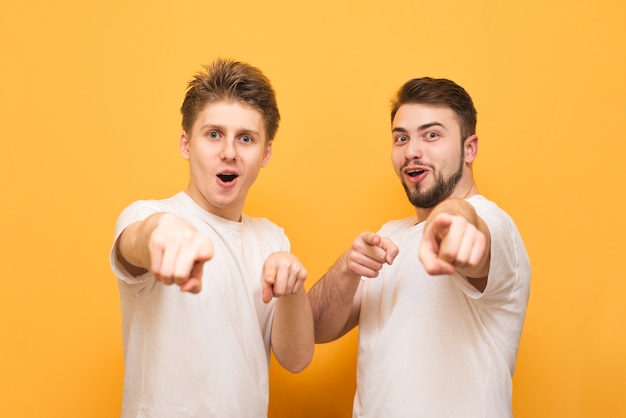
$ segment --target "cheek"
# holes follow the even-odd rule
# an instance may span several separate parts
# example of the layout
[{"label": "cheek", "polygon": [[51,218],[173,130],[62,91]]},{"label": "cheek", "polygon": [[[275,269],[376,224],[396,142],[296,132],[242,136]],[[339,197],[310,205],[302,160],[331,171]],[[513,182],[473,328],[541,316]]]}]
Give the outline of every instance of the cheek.
[{"label": "cheek", "polygon": [[400,152],[401,151],[397,148],[395,147],[391,149],[391,155],[390,153],[391,161],[391,162],[394,166],[404,159],[404,154]]},{"label": "cheek", "polygon": [[404,154],[399,151],[400,150],[394,149],[391,153],[390,158],[393,166],[396,168],[400,167],[403,163],[404,159]]}]

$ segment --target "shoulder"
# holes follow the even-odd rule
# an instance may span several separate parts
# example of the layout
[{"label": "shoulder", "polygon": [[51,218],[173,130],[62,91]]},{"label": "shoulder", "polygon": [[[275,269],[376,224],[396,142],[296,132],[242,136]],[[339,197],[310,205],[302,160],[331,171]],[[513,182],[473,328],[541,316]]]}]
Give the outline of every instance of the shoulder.
[{"label": "shoulder", "polygon": [[499,208],[497,204],[484,196],[479,194],[466,198],[466,201],[470,203],[477,211],[489,212],[490,211],[505,212]]},{"label": "shoulder", "polygon": [[276,224],[272,221],[266,218],[260,217],[254,217],[243,214],[242,221],[246,227],[254,230],[280,233],[284,233],[284,229]]},{"label": "shoulder", "polygon": [[[522,287],[526,286],[530,276],[530,264],[524,242],[514,220],[502,209],[495,203],[482,196],[478,195],[467,199],[475,208],[478,214],[488,226],[491,239],[491,259],[490,282],[494,282],[491,278],[508,277],[515,277],[510,283],[527,283]],[[501,281],[500,286],[504,286],[507,281]],[[490,283],[489,288],[493,287]]]},{"label": "shoulder", "polygon": [[402,219],[389,221],[382,225],[379,231],[379,235],[391,236],[405,232],[407,230],[411,229],[411,227],[415,225],[416,221],[415,217],[409,217]]},{"label": "shoulder", "polygon": [[516,229],[513,219],[502,209],[494,202],[481,195],[476,195],[466,199],[474,208],[479,217],[484,220],[491,232],[495,228],[504,228],[509,229],[511,228]]},{"label": "shoulder", "polygon": [[264,248],[270,252],[279,251],[290,251],[291,247],[290,242],[283,228],[266,218],[256,217],[251,217],[244,214],[242,218],[242,232],[246,240],[253,240],[259,248]]},{"label": "shoulder", "polygon": [[242,217],[242,222],[245,227],[250,230],[262,233],[267,233],[284,235],[284,229],[270,220],[266,218],[260,217],[254,217],[244,214]]},{"label": "shoulder", "polygon": [[155,199],[138,200],[131,203],[123,209],[118,218],[116,225],[117,235],[129,225],[135,222],[140,221],[157,212],[171,212],[176,213],[181,211],[182,206],[180,193],[168,198],[159,200]]}]

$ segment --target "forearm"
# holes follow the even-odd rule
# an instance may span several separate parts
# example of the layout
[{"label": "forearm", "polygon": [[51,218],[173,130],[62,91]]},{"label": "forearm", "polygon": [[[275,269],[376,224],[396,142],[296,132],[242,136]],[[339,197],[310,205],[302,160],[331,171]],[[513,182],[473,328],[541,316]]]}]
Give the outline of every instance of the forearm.
[{"label": "forearm", "polygon": [[439,214],[444,213],[455,216],[462,216],[477,227],[479,218],[473,206],[463,198],[449,198],[436,205],[431,212],[426,220],[426,224]]},{"label": "forearm", "polygon": [[277,360],[284,368],[294,373],[298,373],[306,368],[312,359],[314,348],[313,323],[311,308],[305,289],[301,288],[296,294],[277,298],[276,303],[271,335],[272,349]]},{"label": "forearm", "polygon": [[356,326],[358,322],[358,303],[355,307],[354,298],[361,282],[360,277],[352,272],[347,268],[347,252],[333,266],[322,279],[317,282],[309,292],[309,297],[313,314],[315,333],[315,343],[323,343],[332,341],[342,336]]},{"label": "forearm", "polygon": [[118,254],[123,262],[137,268],[146,269],[150,269],[151,260],[149,246],[151,234],[157,226],[164,213],[156,213],[141,221],[136,222],[130,225],[124,230],[120,236],[118,246]]}]

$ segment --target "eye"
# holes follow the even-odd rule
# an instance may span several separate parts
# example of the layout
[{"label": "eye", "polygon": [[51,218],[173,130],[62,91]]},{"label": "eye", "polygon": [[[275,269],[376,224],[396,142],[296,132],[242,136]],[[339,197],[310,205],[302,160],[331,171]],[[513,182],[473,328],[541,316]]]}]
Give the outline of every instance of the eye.
[{"label": "eye", "polygon": [[405,135],[401,135],[396,137],[395,138],[395,143],[397,143],[401,144],[407,142],[408,142],[409,138]]},{"label": "eye", "polygon": [[209,131],[208,133],[208,137],[214,139],[219,137],[219,136],[218,132],[214,131]]},{"label": "eye", "polygon": [[241,141],[245,143],[249,143],[253,142],[253,138],[247,135],[243,135],[241,138]]},{"label": "eye", "polygon": [[425,140],[429,140],[430,141],[435,140],[439,138],[439,134],[438,133],[433,131],[430,131],[425,133],[424,138]]}]

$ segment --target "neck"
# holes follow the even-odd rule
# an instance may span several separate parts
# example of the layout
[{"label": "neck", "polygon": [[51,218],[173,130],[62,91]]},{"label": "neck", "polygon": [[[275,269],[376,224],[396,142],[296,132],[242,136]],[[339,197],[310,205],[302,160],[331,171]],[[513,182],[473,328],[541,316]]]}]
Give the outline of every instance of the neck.
[{"label": "neck", "polygon": [[242,218],[243,205],[232,205],[221,207],[213,204],[207,199],[196,189],[190,186],[185,191],[192,199],[197,204],[202,208],[213,215],[218,216],[231,221],[240,222]]}]

